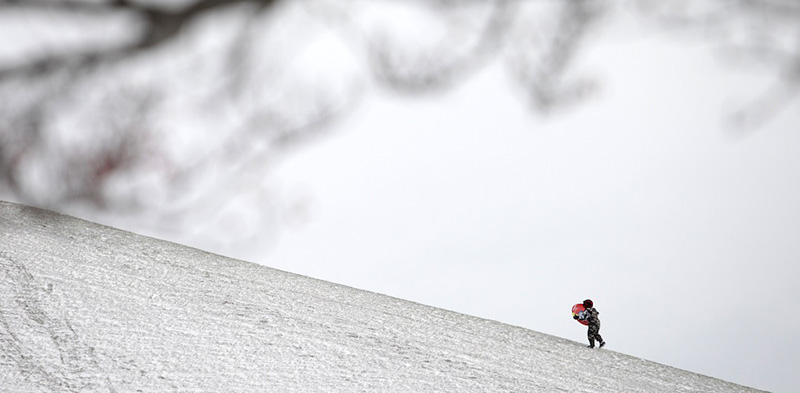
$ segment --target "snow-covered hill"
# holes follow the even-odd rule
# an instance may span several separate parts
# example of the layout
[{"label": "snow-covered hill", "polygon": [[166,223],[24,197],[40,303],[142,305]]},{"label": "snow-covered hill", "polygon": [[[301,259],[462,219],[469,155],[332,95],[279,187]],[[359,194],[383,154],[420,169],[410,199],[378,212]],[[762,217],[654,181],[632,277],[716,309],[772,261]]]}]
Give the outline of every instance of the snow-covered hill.
[{"label": "snow-covered hill", "polygon": [[214,255],[180,245],[149,238],[38,209],[0,202],[0,392],[135,392],[250,392],[379,392],[744,392],[752,389],[607,350],[591,350],[578,343],[520,328],[409,302]]}]

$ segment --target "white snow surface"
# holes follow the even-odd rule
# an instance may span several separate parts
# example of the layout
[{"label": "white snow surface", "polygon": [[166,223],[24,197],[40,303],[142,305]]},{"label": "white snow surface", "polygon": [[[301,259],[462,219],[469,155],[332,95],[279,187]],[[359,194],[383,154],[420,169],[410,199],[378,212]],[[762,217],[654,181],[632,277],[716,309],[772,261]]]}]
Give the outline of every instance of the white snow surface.
[{"label": "white snow surface", "polygon": [[40,209],[0,202],[0,392],[165,392],[669,392],[748,392],[757,390],[604,349],[589,349],[582,343],[277,270],[130,233]]}]

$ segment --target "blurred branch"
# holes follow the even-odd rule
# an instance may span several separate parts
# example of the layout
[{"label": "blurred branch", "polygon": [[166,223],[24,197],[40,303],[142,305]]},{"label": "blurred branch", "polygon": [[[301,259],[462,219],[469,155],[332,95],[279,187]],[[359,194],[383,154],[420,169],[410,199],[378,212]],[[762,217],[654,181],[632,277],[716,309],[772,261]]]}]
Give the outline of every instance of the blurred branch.
[{"label": "blurred branch", "polygon": [[729,124],[733,127],[729,134],[740,137],[745,136],[761,127],[771,119],[775,117],[800,95],[800,79],[790,83],[780,83],[768,89],[749,104],[738,110],[731,115],[729,119]]},{"label": "blurred branch", "polygon": [[40,75],[57,69],[90,70],[100,64],[126,59],[146,50],[161,46],[174,39],[185,27],[204,15],[224,7],[244,3],[252,3],[264,8],[275,5],[279,0],[201,0],[177,9],[163,9],[153,5],[143,4],[127,0],[116,0],[102,3],[71,0],[59,1],[25,0],[26,1],[6,0],[0,2],[0,11],[4,6],[20,9],[40,9],[65,11],[66,12],[107,14],[111,12],[135,13],[143,26],[139,35],[133,42],[110,48],[88,50],[76,53],[54,54],[28,63],[6,68],[0,68],[0,80],[15,77]]},{"label": "blurred branch", "polygon": [[[32,17],[69,19],[70,29],[82,31],[78,45],[68,39],[51,44],[38,42],[35,34],[20,34],[26,55],[0,63],[0,184],[25,202],[60,209],[69,204],[86,203],[97,209],[140,211],[152,209],[168,226],[178,222],[186,210],[213,211],[245,194],[258,194],[261,202],[266,191],[258,178],[279,154],[330,129],[331,124],[353,109],[366,83],[376,83],[394,92],[415,93],[438,91],[452,87],[493,60],[505,57],[511,76],[527,94],[534,109],[543,112],[578,102],[594,89],[593,81],[575,73],[576,60],[608,9],[623,2],[616,0],[307,0],[300,2],[269,0],[0,0],[0,13],[21,11]],[[643,12],[666,25],[703,31],[722,47],[733,48],[768,66],[780,81],[739,114],[740,124],[759,125],[796,97],[800,80],[800,2],[793,0],[637,0]],[[123,20],[123,36],[97,40],[89,34],[102,35],[110,20]],[[328,62],[337,57],[355,57],[358,64],[342,71]],[[95,30],[82,29],[88,18],[102,26]],[[337,40],[343,41],[353,53],[338,53]],[[59,34],[58,26],[45,25],[47,30]]]},{"label": "blurred branch", "polygon": [[[485,22],[480,30],[475,34],[476,38],[464,48],[459,48],[461,39],[457,36],[452,27],[448,27],[448,33],[431,47],[406,51],[397,44],[379,39],[369,39],[367,47],[373,72],[378,81],[393,89],[401,91],[418,92],[449,87],[477,68],[493,55],[501,51],[505,43],[505,38],[518,5],[518,0],[500,0],[493,2],[473,2],[487,7]],[[426,5],[434,12],[445,14],[464,4],[456,2],[434,2]]]},{"label": "blurred branch", "polygon": [[729,124],[737,128],[733,132],[742,135],[757,129],[797,97],[800,90],[800,2],[793,0],[686,0],[663,2],[639,0],[638,5],[645,14],[654,18],[663,25],[679,29],[688,29],[695,34],[701,34],[713,44],[718,46],[726,59],[733,65],[749,64],[767,68],[776,77],[775,85],[731,115]]},{"label": "blurred branch", "polygon": [[509,64],[512,73],[531,100],[534,108],[543,112],[547,112],[570,103],[578,102],[587,95],[594,86],[589,81],[570,77],[569,72],[576,56],[589,31],[595,26],[607,6],[607,2],[590,0],[574,0],[557,4],[552,14],[548,14],[548,20],[540,21],[532,26],[523,26],[518,41],[525,43],[518,46],[517,50],[510,59]]}]

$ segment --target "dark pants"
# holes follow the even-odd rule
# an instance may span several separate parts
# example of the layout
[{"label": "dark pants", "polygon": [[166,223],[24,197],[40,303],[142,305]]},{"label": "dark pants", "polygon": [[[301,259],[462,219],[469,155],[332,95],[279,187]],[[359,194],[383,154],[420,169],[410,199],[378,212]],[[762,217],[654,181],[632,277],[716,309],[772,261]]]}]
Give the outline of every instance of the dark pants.
[{"label": "dark pants", "polygon": [[600,328],[600,324],[598,323],[596,324],[589,324],[588,327],[588,339],[590,344],[593,348],[595,344],[595,340],[601,343],[604,341],[599,333]]}]

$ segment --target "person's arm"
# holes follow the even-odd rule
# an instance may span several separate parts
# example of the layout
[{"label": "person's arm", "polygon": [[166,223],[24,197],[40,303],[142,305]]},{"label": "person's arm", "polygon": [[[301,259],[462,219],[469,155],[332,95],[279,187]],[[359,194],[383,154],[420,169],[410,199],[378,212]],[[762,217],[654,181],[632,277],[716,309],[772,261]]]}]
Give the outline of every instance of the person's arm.
[{"label": "person's arm", "polygon": [[588,311],[589,310],[585,310],[577,313],[574,317],[574,319],[581,320],[587,320],[590,314]]},{"label": "person's arm", "polygon": [[586,314],[587,314],[585,319],[590,323],[594,323],[597,321],[599,313],[596,309],[592,308],[588,310],[586,310]]}]

